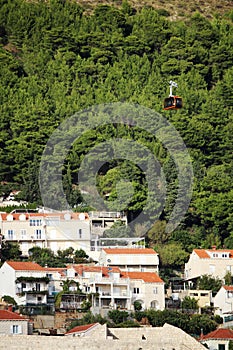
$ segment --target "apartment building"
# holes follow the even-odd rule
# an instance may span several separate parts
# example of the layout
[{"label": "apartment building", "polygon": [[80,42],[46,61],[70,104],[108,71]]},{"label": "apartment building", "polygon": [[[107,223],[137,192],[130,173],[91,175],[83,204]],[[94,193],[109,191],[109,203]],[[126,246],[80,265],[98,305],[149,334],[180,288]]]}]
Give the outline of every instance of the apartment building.
[{"label": "apartment building", "polygon": [[153,272],[158,273],[159,267],[159,254],[152,249],[148,248],[118,248],[103,248],[100,253],[99,260],[99,264],[105,266],[118,266],[121,270],[130,271]]},{"label": "apartment building", "polygon": [[17,210],[11,213],[0,213],[0,228],[5,240],[11,242],[18,242],[23,255],[28,256],[29,249],[35,246],[43,248],[50,248],[55,253],[59,250],[63,250],[72,246],[75,250],[80,249],[90,252],[90,226],[88,214],[68,212],[64,213],[52,212],[35,212],[31,211],[23,212]]},{"label": "apartment building", "polygon": [[118,309],[134,310],[134,302],[138,300],[141,304],[143,309],[152,308],[160,310],[164,309],[165,305],[164,282],[155,272],[141,272],[135,271],[133,272],[123,271],[118,267],[96,266],[72,265],[67,267],[67,278],[79,282],[79,285],[83,292],[88,293],[92,293],[92,311],[98,313],[104,309]]},{"label": "apartment building", "polygon": [[7,261],[0,267],[0,297],[6,296],[11,296],[15,300],[18,305],[38,305],[47,304],[48,286],[49,281],[46,275],[46,270],[38,264],[31,262],[23,262]]},{"label": "apartment building", "polygon": [[185,265],[185,280],[191,280],[197,278],[204,275],[210,275],[213,277],[217,277],[223,280],[227,272],[233,273],[233,250],[227,249],[217,249],[214,247],[211,249],[194,249],[190,256],[189,260]]}]

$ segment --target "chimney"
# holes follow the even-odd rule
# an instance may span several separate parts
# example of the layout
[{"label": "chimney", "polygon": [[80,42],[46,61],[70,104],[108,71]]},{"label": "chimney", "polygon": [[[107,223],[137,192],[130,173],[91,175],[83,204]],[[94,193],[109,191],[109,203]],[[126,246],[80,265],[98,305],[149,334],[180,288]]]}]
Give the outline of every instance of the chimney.
[{"label": "chimney", "polygon": [[212,248],[212,250],[216,250],[216,245],[213,245]]}]

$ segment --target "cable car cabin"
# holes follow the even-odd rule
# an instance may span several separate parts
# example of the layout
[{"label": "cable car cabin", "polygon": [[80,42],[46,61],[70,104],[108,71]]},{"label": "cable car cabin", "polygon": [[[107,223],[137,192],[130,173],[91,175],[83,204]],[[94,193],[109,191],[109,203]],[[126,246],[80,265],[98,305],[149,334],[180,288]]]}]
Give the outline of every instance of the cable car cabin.
[{"label": "cable car cabin", "polygon": [[164,103],[164,110],[177,109],[175,110],[182,108],[183,106],[182,98],[178,96],[170,96],[167,98],[165,98]]}]

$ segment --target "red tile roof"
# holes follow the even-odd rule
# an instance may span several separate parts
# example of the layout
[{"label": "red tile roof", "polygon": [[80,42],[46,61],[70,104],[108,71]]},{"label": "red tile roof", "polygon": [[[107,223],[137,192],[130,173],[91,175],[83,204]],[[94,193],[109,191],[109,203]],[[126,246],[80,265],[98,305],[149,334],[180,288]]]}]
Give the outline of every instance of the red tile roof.
[{"label": "red tile roof", "polygon": [[133,254],[137,255],[137,254],[141,255],[150,254],[156,255],[157,254],[153,249],[147,248],[103,248],[103,251],[107,253],[108,254],[114,254],[118,255],[119,254],[123,254],[127,255],[129,254]]},{"label": "red tile roof", "polygon": [[45,268],[44,268],[38,264],[33,262],[21,262],[11,261],[7,261],[5,262],[15,270],[18,271],[45,271]]},{"label": "red tile roof", "polygon": [[45,267],[44,270],[45,270],[49,273],[50,271],[50,273],[54,273],[56,272],[60,274],[60,275],[65,277],[66,275],[66,268],[59,268]]},{"label": "red tile roof", "polygon": [[208,253],[208,252],[211,253],[230,253],[229,257],[232,258],[233,258],[233,250],[229,249],[194,249],[194,252],[201,258],[211,258],[211,257]]},{"label": "red tile roof", "polygon": [[[1,214],[0,212],[0,216],[3,221],[7,221],[7,217],[8,215],[12,215],[13,216],[13,220],[19,220],[19,218],[21,215],[25,215],[27,221],[28,220],[31,218],[37,217],[38,218],[44,218],[48,217],[49,218],[56,217],[60,217],[60,219],[64,219],[65,218],[65,214],[68,214],[64,212],[54,213],[37,213],[39,212],[33,213],[26,213],[28,212],[22,213],[10,213],[2,212]],[[78,220],[80,214],[84,214],[85,216],[85,220],[87,220],[89,218],[88,213],[80,213],[70,212],[71,218],[72,219]]]},{"label": "red tile roof", "polygon": [[233,339],[233,330],[229,329],[226,329],[220,328],[207,334],[200,337],[202,338],[198,339],[201,340],[213,339]]},{"label": "red tile roof", "polygon": [[6,310],[0,310],[0,320],[25,320],[25,318],[16,313]]},{"label": "red tile roof", "polygon": [[94,327],[100,323],[92,323],[92,324],[77,326],[68,331],[66,334],[77,333],[81,333],[85,332],[93,327]]},{"label": "red tile roof", "polygon": [[109,272],[111,272],[120,273],[120,269],[117,267],[111,267],[111,268],[104,266],[90,265],[92,266],[84,265],[71,265],[66,267],[69,268],[73,267],[78,274],[78,275],[82,276],[83,274],[83,272],[97,272],[102,273],[102,276],[107,277],[109,277]]},{"label": "red tile roof", "polygon": [[231,285],[232,286],[224,285],[223,288],[228,291],[233,291],[233,286]]},{"label": "red tile roof", "polygon": [[121,273],[121,277],[126,278],[142,280],[145,282],[150,283],[164,283],[163,281],[156,273],[152,272],[132,272],[122,271]]},{"label": "red tile roof", "polygon": [[209,254],[205,251],[207,250],[201,249],[194,249],[194,252],[201,258],[210,258]]}]

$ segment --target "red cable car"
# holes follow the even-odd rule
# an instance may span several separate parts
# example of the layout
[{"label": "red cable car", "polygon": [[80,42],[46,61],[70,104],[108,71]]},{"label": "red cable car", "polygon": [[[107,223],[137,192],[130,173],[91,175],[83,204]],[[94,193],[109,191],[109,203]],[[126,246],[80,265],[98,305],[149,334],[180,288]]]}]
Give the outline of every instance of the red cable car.
[{"label": "red cable car", "polygon": [[164,110],[171,110],[175,109],[175,110],[179,109],[183,107],[183,102],[181,97],[179,96],[174,96],[172,93],[172,87],[178,87],[178,86],[175,82],[171,81],[170,82],[170,93],[169,97],[165,98],[164,101]]}]

